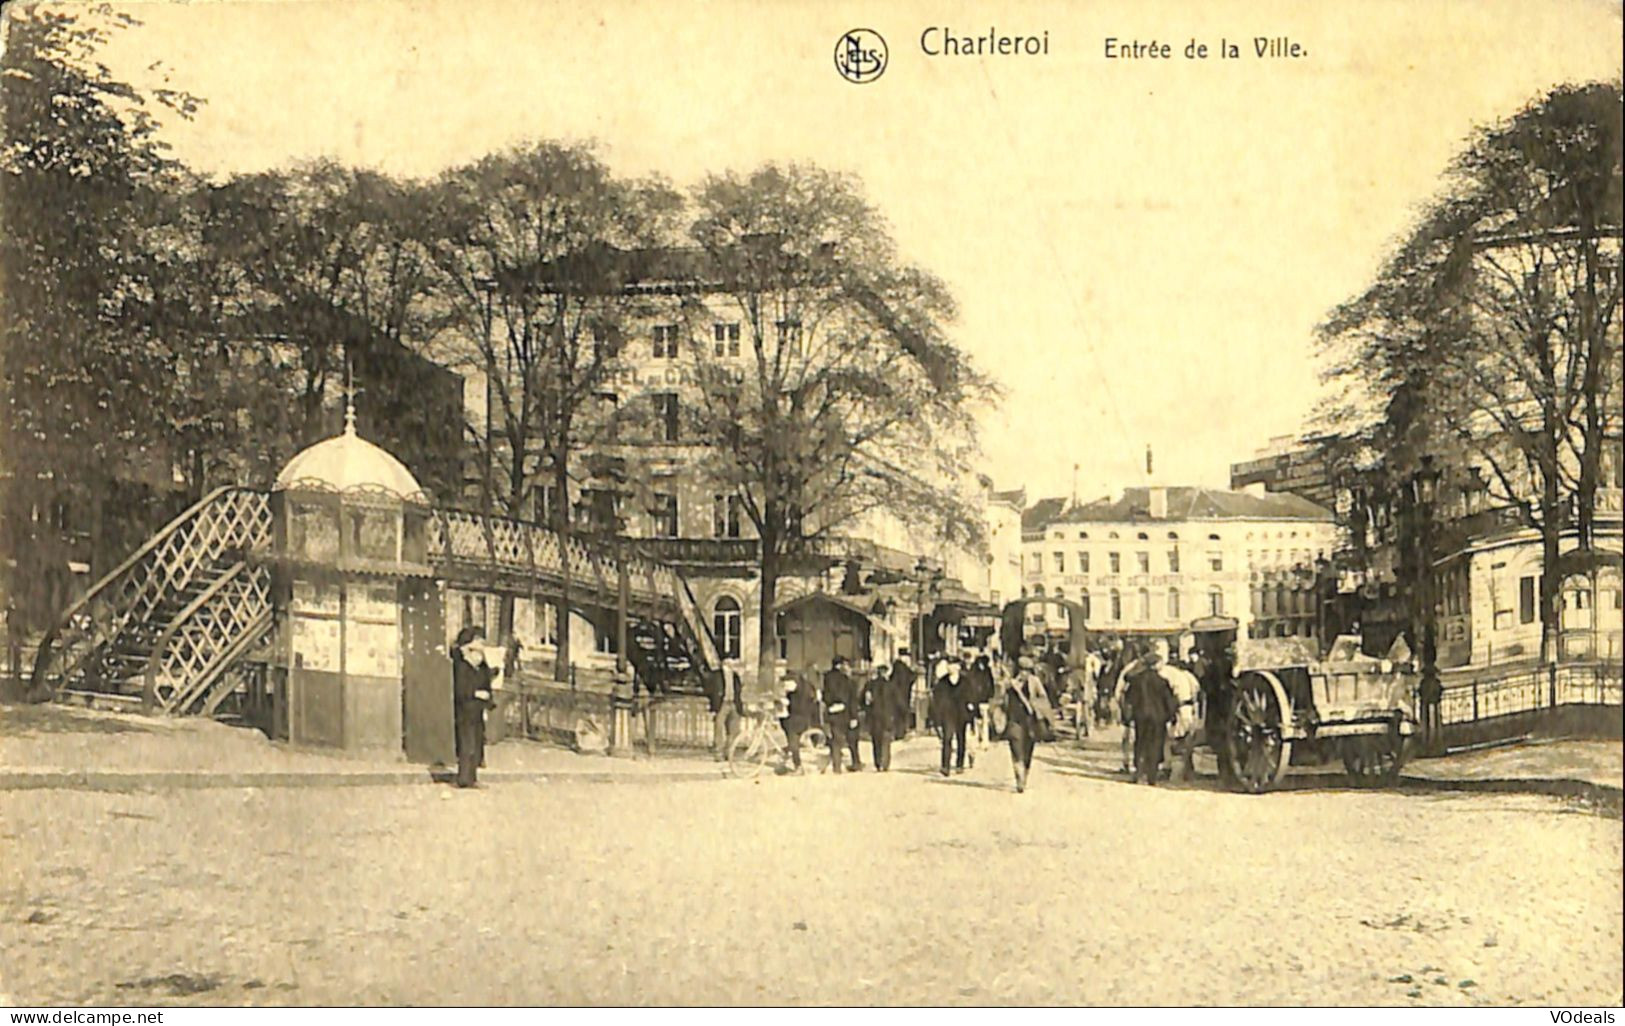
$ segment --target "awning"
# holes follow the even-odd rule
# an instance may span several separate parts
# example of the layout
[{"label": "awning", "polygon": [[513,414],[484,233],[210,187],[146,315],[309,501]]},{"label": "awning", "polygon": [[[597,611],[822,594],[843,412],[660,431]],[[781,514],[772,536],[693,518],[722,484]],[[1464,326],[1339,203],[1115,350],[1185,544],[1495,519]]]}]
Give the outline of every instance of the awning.
[{"label": "awning", "polygon": [[782,614],[812,603],[821,602],[840,607],[867,618],[872,616],[872,599],[867,601],[860,597],[856,598],[828,592],[810,592],[778,602],[775,607],[775,612]]}]

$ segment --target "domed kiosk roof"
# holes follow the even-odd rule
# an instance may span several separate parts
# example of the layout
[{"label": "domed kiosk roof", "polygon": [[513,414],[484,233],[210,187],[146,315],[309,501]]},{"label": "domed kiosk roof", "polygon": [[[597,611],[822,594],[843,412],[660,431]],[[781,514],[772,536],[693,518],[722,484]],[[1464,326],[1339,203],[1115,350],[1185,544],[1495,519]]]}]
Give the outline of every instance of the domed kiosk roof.
[{"label": "domed kiosk roof", "polygon": [[380,447],[359,437],[355,432],[354,413],[352,409],[347,412],[345,432],[315,444],[296,454],[278,474],[273,490],[302,489],[340,492],[385,493],[401,500],[424,501],[426,497],[412,473],[396,458]]}]

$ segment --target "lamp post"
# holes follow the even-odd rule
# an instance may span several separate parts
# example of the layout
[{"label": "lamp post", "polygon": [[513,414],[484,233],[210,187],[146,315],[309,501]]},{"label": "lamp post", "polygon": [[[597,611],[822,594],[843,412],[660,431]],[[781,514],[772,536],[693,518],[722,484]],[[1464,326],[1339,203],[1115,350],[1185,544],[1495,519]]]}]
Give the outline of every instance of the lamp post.
[{"label": "lamp post", "polygon": [[619,512],[622,501],[628,493],[626,472],[623,460],[611,456],[590,461],[589,471],[602,485],[598,494],[609,496],[608,508],[595,510],[586,505],[583,519],[589,522],[600,536],[607,533],[617,566],[616,631],[616,654],[611,696],[611,755],[630,756],[633,752],[631,740],[631,715],[635,702],[633,676],[628,659],[628,639],[630,583],[625,532],[626,525]]},{"label": "lamp post", "polygon": [[1442,743],[1442,726],[1439,715],[1442,686],[1438,675],[1436,637],[1436,601],[1433,562],[1432,522],[1440,473],[1431,455],[1423,455],[1420,468],[1412,474],[1413,496],[1417,516],[1418,582],[1421,627],[1420,652],[1421,670],[1420,695],[1423,709],[1424,727],[1429,749],[1437,751]]}]

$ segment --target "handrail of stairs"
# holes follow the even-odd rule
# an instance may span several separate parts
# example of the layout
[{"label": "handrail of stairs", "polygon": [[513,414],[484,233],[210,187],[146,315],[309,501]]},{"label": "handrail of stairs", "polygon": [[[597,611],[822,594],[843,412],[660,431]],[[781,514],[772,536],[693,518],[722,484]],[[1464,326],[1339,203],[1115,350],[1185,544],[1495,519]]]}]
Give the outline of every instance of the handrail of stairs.
[{"label": "handrail of stairs", "polygon": [[[165,668],[166,657],[178,634],[199,611],[213,603],[223,592],[237,584],[239,576],[257,574],[268,577],[268,572],[262,568],[252,567],[245,562],[239,562],[176,615],[152,650],[143,677],[142,707],[148,711],[160,704],[165,712],[183,710],[209,682],[214,674],[205,674],[176,693],[172,701],[160,703],[156,692],[159,675]],[[266,607],[269,608],[269,581],[261,581]],[[231,637],[220,647],[228,651],[238,639]],[[260,618],[257,614],[249,619],[249,624]],[[212,665],[218,657],[213,657],[208,661]]]},{"label": "handrail of stairs", "polygon": [[[30,680],[29,697],[37,701],[46,699],[53,689],[48,671],[53,655],[71,648],[92,632],[87,628],[95,626],[94,618],[88,625],[80,626],[80,620],[92,604],[103,599],[105,593],[181,529],[196,519],[200,513],[223,496],[234,491],[259,491],[239,485],[224,485],[213,490],[173,519],[104,576],[67,608],[44,637],[37,652]],[[78,626],[81,637],[68,637],[66,645],[58,646],[65,632]],[[62,677],[65,682],[69,668],[64,667]]]}]

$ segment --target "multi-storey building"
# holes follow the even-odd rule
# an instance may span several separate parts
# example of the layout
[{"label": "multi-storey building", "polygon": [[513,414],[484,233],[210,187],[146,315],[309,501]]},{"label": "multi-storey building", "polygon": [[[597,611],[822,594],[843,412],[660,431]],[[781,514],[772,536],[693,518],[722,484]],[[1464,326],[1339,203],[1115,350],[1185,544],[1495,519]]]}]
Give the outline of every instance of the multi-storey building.
[{"label": "multi-storey building", "polygon": [[1296,495],[1234,492],[1192,487],[1151,486],[1126,489],[1120,497],[1060,508],[1040,518],[1030,515],[1024,529],[1023,593],[1069,599],[1083,606],[1090,630],[1119,635],[1176,635],[1193,620],[1208,615],[1235,616],[1250,636],[1320,636],[1314,584],[1317,564],[1330,559],[1337,531],[1330,511]]},{"label": "multi-storey building", "polygon": [[[700,368],[749,370],[755,357],[750,326],[738,298],[708,283],[722,279],[698,250],[662,250],[627,254],[618,322],[599,339],[609,364],[598,380],[597,401],[606,421],[620,423],[575,459],[583,475],[566,498],[585,531],[612,521],[635,549],[680,569],[722,658],[750,682],[757,664],[762,609],[758,535],[738,496],[716,485],[704,470],[705,449],[692,433],[690,415],[700,398],[694,377]],[[833,525],[793,558],[777,582],[774,609],[779,658],[791,669],[823,669],[837,653],[861,664],[889,661],[904,649],[934,649],[958,640],[952,626],[987,617],[990,590],[1019,588],[1019,565],[1013,562],[1016,510],[1011,493],[995,493],[990,482],[965,482],[964,496],[994,521],[987,541],[1005,553],[989,563],[988,547],[939,538],[903,517],[874,511]],[[549,659],[557,633],[552,609],[522,603],[514,627],[531,652]],[[800,326],[789,313],[767,316],[764,345],[798,357],[804,352]],[[572,620],[572,661],[613,644],[612,625]],[[605,456],[619,461],[627,483],[611,486],[586,472]],[[559,500],[544,489],[539,509]]]},{"label": "multi-storey building", "polygon": [[[1477,474],[1457,468],[1453,473],[1441,469],[1431,475],[1430,495],[1414,494],[1417,488],[1369,488],[1346,503],[1349,549],[1345,556],[1356,584],[1350,616],[1361,621],[1379,649],[1399,634],[1409,637],[1414,648],[1425,634],[1430,602],[1437,666],[1443,669],[1536,660],[1540,654],[1542,629],[1539,601],[1543,564],[1543,539],[1515,507],[1494,502],[1487,484]],[[1558,660],[1600,660],[1617,665],[1625,651],[1622,633],[1625,599],[1621,583],[1621,514],[1625,464],[1617,436],[1601,452],[1599,485],[1594,503],[1591,553],[1580,553],[1572,512],[1558,541],[1563,567],[1551,658]]]}]

